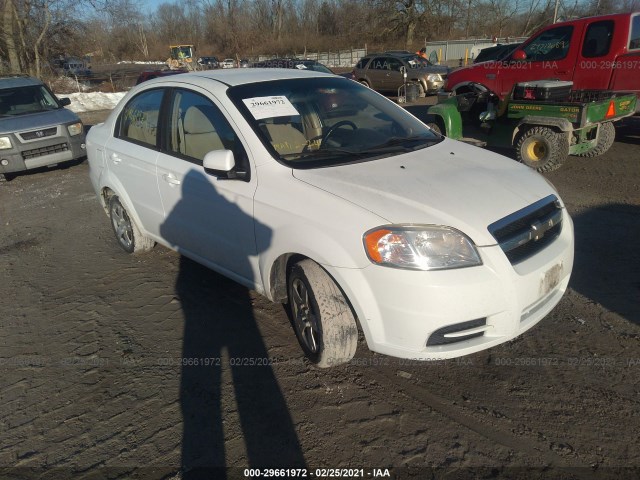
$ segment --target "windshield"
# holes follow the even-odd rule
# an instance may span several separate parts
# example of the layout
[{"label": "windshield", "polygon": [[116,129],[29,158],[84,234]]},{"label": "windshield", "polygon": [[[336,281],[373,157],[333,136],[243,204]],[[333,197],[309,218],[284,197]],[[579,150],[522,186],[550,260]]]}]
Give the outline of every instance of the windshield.
[{"label": "windshield", "polygon": [[5,116],[13,116],[58,109],[59,105],[51,93],[43,86],[36,85],[24,87],[5,89],[0,89],[0,115]]},{"label": "windshield", "polygon": [[311,168],[362,161],[404,153],[424,148],[439,142],[443,139],[406,111],[374,91],[346,78],[325,78],[291,79],[249,84],[230,88],[228,94],[275,158],[294,168]]}]

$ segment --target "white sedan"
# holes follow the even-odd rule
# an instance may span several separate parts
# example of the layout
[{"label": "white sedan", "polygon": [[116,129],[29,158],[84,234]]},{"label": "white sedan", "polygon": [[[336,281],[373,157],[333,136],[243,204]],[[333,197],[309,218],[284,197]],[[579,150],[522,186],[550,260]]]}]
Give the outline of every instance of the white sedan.
[{"label": "white sedan", "polygon": [[234,68],[236,67],[236,63],[234,59],[228,58],[226,59],[224,59],[221,63],[222,68]]},{"label": "white sedan", "polygon": [[235,70],[198,72],[156,79],[132,88],[104,123],[91,128],[87,140],[91,182],[110,220],[117,240],[126,252],[142,252],[160,243],[267,296],[271,301],[289,303],[294,329],[306,356],[321,368],[349,361],[355,353],[360,328],[371,350],[393,356],[425,360],[451,358],[486,349],[522,334],[548,314],[566,291],[573,263],[574,242],[572,222],[556,190],[540,174],[505,157],[437,135],[417,119],[381,95],[347,79],[317,72],[274,69]]}]

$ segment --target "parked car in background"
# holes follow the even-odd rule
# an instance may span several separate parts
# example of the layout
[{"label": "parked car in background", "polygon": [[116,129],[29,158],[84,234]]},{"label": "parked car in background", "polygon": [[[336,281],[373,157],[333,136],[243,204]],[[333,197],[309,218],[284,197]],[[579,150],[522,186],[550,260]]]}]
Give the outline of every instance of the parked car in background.
[{"label": "parked car in background", "polygon": [[241,59],[239,63],[239,67],[242,68],[248,68],[250,65],[250,61],[247,59]]},{"label": "parked car in background", "polygon": [[8,179],[18,172],[80,159],[86,156],[84,127],[77,115],[64,107],[70,104],[69,98],[57,98],[46,85],[36,78],[23,75],[0,76],[0,175]]},{"label": "parked car in background", "polygon": [[257,68],[285,68],[290,69],[295,68],[301,70],[306,70],[327,73],[333,73],[330,69],[321,63],[314,60],[290,58],[276,58],[252,63],[252,67]]},{"label": "parked car in background", "polygon": [[234,68],[236,67],[236,63],[234,59],[230,58],[227,58],[222,61],[220,65],[221,65],[222,68]]},{"label": "parked car in background", "polygon": [[174,70],[166,69],[163,70],[159,70],[147,71],[141,72],[136,81],[136,85],[141,83],[155,78],[185,73],[189,71],[185,69],[176,69]]},{"label": "parked car in background", "polygon": [[360,326],[370,350],[397,357],[427,360],[451,358],[483,350],[513,339],[534,326],[554,308],[567,288],[573,264],[574,244],[572,221],[556,190],[537,172],[502,156],[438,135],[409,112],[360,84],[331,75],[294,68],[199,72],[151,80],[131,89],[103,124],[92,127],[87,138],[91,183],[110,221],[118,244],[129,253],[150,250],[156,241],[278,302],[288,303],[295,334],[309,360],[322,368],[348,362],[356,352]]},{"label": "parked car in background", "polygon": [[384,92],[397,92],[405,81],[403,70],[406,72],[406,82],[417,82],[420,96],[436,92],[443,86],[449,72],[448,67],[435,65],[415,54],[391,53],[369,54],[358,61],[353,71],[357,81],[377,91]]},{"label": "parked car in background", "polygon": [[477,63],[495,60],[500,60],[506,57],[514,51],[518,47],[522,44],[520,43],[510,43],[508,44],[500,44],[493,46],[481,49],[477,56],[474,58],[473,63]]},{"label": "parked car in background", "polygon": [[197,62],[202,68],[209,69],[214,69],[219,68],[219,62],[216,56],[204,56],[199,58],[198,57]]},{"label": "parked car in background", "polygon": [[63,71],[64,75],[70,75],[74,76],[87,77],[92,75],[92,71],[84,62],[78,61],[69,61],[63,63]]},{"label": "parked car in background", "polygon": [[295,68],[301,70],[306,70],[310,71],[334,74],[353,80],[355,80],[354,72],[336,73],[331,69],[318,61],[305,59],[287,58],[277,58],[254,63],[251,67],[258,68]]}]

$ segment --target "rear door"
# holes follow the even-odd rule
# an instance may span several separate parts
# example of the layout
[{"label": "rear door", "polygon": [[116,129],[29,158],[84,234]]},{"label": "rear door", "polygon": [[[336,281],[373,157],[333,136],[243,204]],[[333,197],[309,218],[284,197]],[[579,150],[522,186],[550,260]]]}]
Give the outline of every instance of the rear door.
[{"label": "rear door", "polygon": [[[612,48],[614,37],[623,37],[623,32],[615,29],[615,22],[611,19],[607,20],[593,21],[586,24],[584,36],[576,63],[576,67],[573,79],[574,83],[574,89],[605,89],[609,88],[615,65],[615,53]],[[624,43],[624,40],[616,38],[616,44],[620,45]]]},{"label": "rear door", "polygon": [[366,74],[368,79],[370,82],[370,87],[375,90],[384,91],[385,89],[384,83],[385,85],[386,76],[389,71],[388,61],[386,57],[381,56],[377,57],[374,57],[368,65]]},{"label": "rear door", "polygon": [[108,168],[122,186],[116,185],[118,195],[125,197],[121,200],[136,212],[142,224],[142,228],[153,235],[158,235],[160,226],[164,220],[164,215],[156,181],[156,162],[158,155],[157,142],[159,115],[164,93],[164,89],[154,89],[144,91],[132,98],[123,109],[116,124],[116,130],[105,146],[106,159]]},{"label": "rear door", "polygon": [[[616,59],[616,67],[613,73],[612,90],[635,92],[640,98],[640,83],[638,76],[640,69],[640,13],[631,15],[630,20],[628,38],[623,39],[624,45],[627,46],[627,54],[620,56]],[[640,109],[640,105],[638,105],[637,109]]]}]

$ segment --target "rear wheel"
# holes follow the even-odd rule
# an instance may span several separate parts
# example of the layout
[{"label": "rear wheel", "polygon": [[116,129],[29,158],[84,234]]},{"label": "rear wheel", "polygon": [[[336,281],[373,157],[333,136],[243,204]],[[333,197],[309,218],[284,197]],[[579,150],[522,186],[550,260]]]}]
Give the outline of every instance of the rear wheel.
[{"label": "rear wheel", "polygon": [[359,83],[363,85],[368,88],[370,88],[370,84],[365,80],[359,80]]},{"label": "rear wheel", "polygon": [[588,157],[586,158],[595,157],[604,154],[613,145],[615,138],[615,128],[612,122],[608,122],[600,124],[599,128],[597,145],[591,149],[576,155],[579,157]]},{"label": "rear wheel", "polygon": [[556,132],[547,127],[535,126],[519,134],[516,140],[516,152],[517,160],[532,168],[540,172],[547,172],[559,168],[568,155],[569,149],[569,145],[565,134]]},{"label": "rear wheel", "polygon": [[154,241],[144,236],[143,236],[139,228],[136,224],[130,217],[128,213],[121,203],[116,195],[111,197],[109,204],[109,211],[112,227],[117,240],[120,246],[128,253],[137,253],[147,251],[154,247]]},{"label": "rear wheel", "polygon": [[291,317],[297,338],[306,356],[319,367],[324,368],[348,362],[354,356],[357,345],[358,332],[354,316],[349,305],[337,285],[324,269],[311,260],[304,260],[293,265],[288,274],[288,295]]}]

